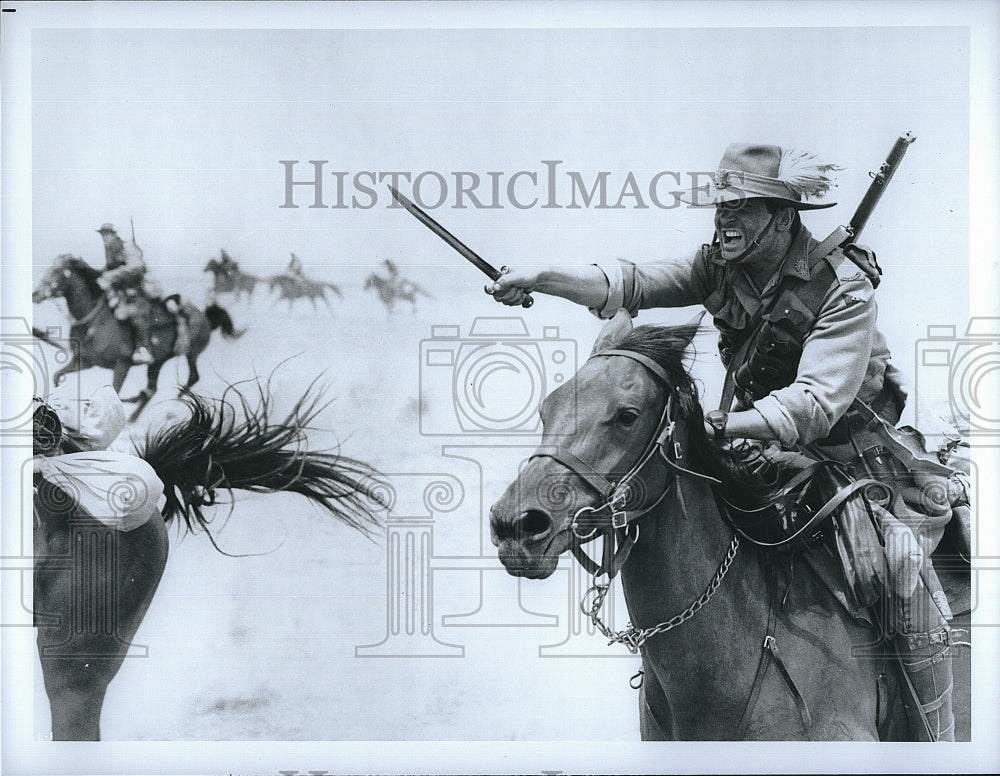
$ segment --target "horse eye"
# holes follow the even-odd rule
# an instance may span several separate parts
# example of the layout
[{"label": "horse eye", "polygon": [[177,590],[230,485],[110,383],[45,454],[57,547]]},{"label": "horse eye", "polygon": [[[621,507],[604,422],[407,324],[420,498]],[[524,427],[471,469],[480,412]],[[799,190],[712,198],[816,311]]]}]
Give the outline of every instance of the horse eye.
[{"label": "horse eye", "polygon": [[626,408],[618,411],[615,417],[615,422],[625,426],[629,426],[635,423],[641,414],[636,410],[631,408]]}]

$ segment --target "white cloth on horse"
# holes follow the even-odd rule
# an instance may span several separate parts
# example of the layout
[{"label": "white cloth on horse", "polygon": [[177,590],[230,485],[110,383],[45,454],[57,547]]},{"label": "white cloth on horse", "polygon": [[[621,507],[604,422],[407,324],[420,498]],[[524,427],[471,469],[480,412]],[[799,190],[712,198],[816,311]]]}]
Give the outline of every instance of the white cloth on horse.
[{"label": "white cloth on horse", "polygon": [[73,390],[53,390],[45,401],[57,414],[69,439],[81,450],[104,450],[118,437],[125,425],[126,419],[124,407],[118,395],[111,386],[104,385],[86,397]]},{"label": "white cloth on horse", "polygon": [[127,532],[141,526],[153,515],[164,489],[163,484],[151,466],[144,460],[136,456],[118,452],[97,450],[35,459],[35,467],[45,480],[61,489],[94,519],[114,529]]}]

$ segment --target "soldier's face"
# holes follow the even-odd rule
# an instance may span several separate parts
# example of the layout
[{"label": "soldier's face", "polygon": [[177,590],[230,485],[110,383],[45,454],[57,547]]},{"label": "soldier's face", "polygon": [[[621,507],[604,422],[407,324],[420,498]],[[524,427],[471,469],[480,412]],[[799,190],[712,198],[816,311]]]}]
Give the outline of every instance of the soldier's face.
[{"label": "soldier's face", "polygon": [[731,260],[740,257],[767,226],[771,216],[762,199],[753,198],[731,203],[725,203],[717,205],[714,219],[715,229],[724,259]]}]

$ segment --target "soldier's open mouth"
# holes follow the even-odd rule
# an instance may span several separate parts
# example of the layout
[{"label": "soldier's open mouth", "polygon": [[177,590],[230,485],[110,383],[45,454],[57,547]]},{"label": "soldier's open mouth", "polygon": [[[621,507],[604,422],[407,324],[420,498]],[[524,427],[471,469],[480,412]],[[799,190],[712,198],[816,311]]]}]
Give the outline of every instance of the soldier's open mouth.
[{"label": "soldier's open mouth", "polygon": [[729,249],[733,249],[742,244],[743,238],[742,234],[739,230],[724,229],[721,233],[722,246]]}]

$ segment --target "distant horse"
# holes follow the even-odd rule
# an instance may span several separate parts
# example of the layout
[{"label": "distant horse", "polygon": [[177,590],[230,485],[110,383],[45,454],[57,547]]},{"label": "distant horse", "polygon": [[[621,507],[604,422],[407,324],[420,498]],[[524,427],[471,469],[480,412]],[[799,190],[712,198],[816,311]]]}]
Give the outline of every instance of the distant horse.
[{"label": "distant horse", "polygon": [[[66,374],[96,366],[113,370],[112,384],[116,392],[120,390],[133,364],[134,336],[129,324],[117,319],[97,281],[101,273],[80,258],[65,254],[59,256],[45,274],[31,296],[35,304],[57,297],[65,298],[73,323],[70,329],[70,338],[75,345],[70,361],[54,374],[55,385],[60,385]],[[164,363],[174,356],[177,331],[174,315],[168,311],[161,300],[150,304],[150,352],[154,360],[147,367],[147,386],[135,396],[122,400],[138,403],[129,420],[137,418],[156,392],[158,377]],[[190,342],[185,354],[189,369],[188,379],[182,389],[187,390],[198,381],[197,358],[207,347],[212,331],[218,328],[226,338],[233,339],[239,336],[228,313],[220,306],[211,303],[204,312],[186,302],[182,307],[189,324]]]},{"label": "distant horse", "polygon": [[[886,670],[877,647],[880,636],[847,611],[832,591],[842,583],[840,567],[829,563],[826,547],[777,553],[742,540],[721,512],[717,498],[748,499],[762,486],[736,454],[719,448],[707,438],[694,384],[681,359],[697,327],[632,327],[621,313],[604,328],[591,357],[574,376],[543,400],[543,444],[491,510],[491,533],[501,561],[511,575],[543,579],[555,571],[560,553],[569,549],[594,576],[594,583],[581,606],[604,635],[642,654],[640,733],[650,740],[913,740],[896,671]],[[619,568],[631,623],[626,630],[615,633],[598,617],[609,579]],[[583,544],[599,535],[604,538],[604,556],[600,564],[585,554]]]},{"label": "distant horse", "polygon": [[[182,519],[188,531],[207,530],[210,520],[203,511],[222,491],[245,490],[261,493],[292,492],[305,496],[334,518],[370,536],[378,525],[376,514],[378,474],[365,463],[330,453],[310,452],[304,446],[304,433],[319,407],[306,393],[282,421],[272,423],[268,398],[262,394],[260,406],[253,410],[240,394],[213,402],[188,394],[183,399],[191,413],[189,419],[148,434],[135,451],[150,464],[164,484],[165,506],[142,525],[124,533],[94,519],[65,491],[36,475],[34,506],[34,615],[44,683],[50,704],[53,740],[99,740],[101,711],[108,686],[119,670],[134,636],[151,604],[168,557],[168,524]],[[128,482],[110,488],[108,497],[128,497]],[[238,419],[233,405],[240,405],[246,417]],[[136,707],[141,707],[141,690],[135,689]]]},{"label": "distant horse", "polygon": [[392,312],[397,301],[407,302],[411,304],[414,313],[416,309],[417,296],[421,295],[430,298],[430,294],[413,282],[394,274],[384,277],[376,273],[371,273],[367,278],[364,286],[365,290],[374,288],[380,300],[386,307],[388,312]]},{"label": "distant horse", "polygon": [[213,290],[215,294],[226,293],[234,293],[234,300],[239,302],[244,293],[251,300],[257,283],[262,282],[262,278],[238,269],[226,269],[222,263],[213,258],[206,265],[203,271],[213,273]]},{"label": "distant horse", "polygon": [[272,291],[279,287],[279,296],[277,301],[287,300],[290,309],[296,300],[306,298],[310,300],[315,311],[316,308],[316,298],[322,299],[332,311],[332,307],[326,295],[327,290],[333,291],[338,297],[342,297],[342,293],[339,287],[332,283],[312,280],[301,276],[295,276],[287,273],[274,276],[269,280],[269,286]]}]

